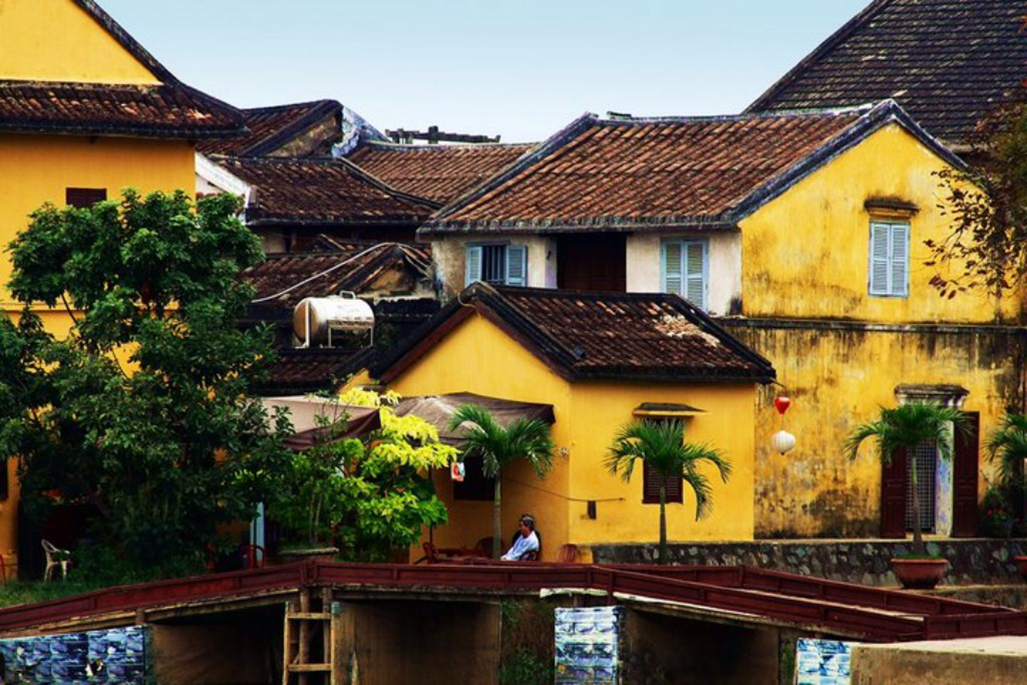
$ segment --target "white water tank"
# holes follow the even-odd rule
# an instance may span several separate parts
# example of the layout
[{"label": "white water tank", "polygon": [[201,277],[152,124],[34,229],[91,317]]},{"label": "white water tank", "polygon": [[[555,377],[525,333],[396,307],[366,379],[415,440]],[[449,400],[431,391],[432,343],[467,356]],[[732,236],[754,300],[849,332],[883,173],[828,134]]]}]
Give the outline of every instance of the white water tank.
[{"label": "white water tank", "polygon": [[295,334],[307,346],[329,342],[331,334],[340,333],[365,333],[373,330],[375,321],[373,311],[369,304],[352,294],[344,294],[340,296],[320,298],[308,298],[301,301],[293,311],[293,329]]}]

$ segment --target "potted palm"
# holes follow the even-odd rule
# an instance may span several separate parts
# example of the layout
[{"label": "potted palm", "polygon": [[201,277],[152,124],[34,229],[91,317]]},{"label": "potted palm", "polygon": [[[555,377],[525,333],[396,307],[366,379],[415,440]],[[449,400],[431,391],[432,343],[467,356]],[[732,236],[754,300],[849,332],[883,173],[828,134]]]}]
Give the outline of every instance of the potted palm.
[{"label": "potted palm", "polygon": [[450,421],[450,431],[459,431],[464,441],[462,449],[463,455],[481,457],[485,476],[494,479],[493,528],[492,557],[498,560],[503,552],[503,536],[501,524],[501,503],[503,470],[509,464],[517,460],[526,460],[533,466],[539,478],[543,478],[552,466],[554,445],[551,438],[549,425],[536,419],[517,418],[504,428],[488,410],[476,405],[464,405],[455,412]]},{"label": "potted palm", "polygon": [[[988,441],[989,460],[997,463],[997,472],[998,482],[1004,491],[1003,495],[1009,493],[1022,497],[1024,493],[1024,477],[1023,466],[1027,457],[1027,416],[1008,411],[1004,416],[1001,426],[991,435]],[[1027,556],[1014,556],[1014,562],[1022,576],[1027,580]]]},{"label": "potted palm", "polygon": [[636,462],[640,461],[652,468],[660,479],[660,523],[658,560],[660,564],[668,564],[666,518],[667,480],[679,477],[692,491],[696,500],[696,521],[703,519],[710,513],[712,506],[712,488],[709,478],[699,470],[702,464],[711,464],[716,468],[722,481],[726,483],[731,473],[731,466],[720,450],[706,445],[684,442],[684,424],[681,420],[661,421],[644,420],[630,423],[622,428],[610,450],[605,464],[612,475],[620,475],[625,482],[630,481]]},{"label": "potted palm", "polygon": [[864,441],[873,437],[877,442],[879,458],[887,465],[894,458],[906,458],[912,485],[913,531],[913,551],[911,555],[893,558],[891,562],[895,574],[905,588],[932,588],[941,580],[948,566],[948,560],[927,554],[923,539],[915,450],[920,445],[934,441],[941,459],[950,459],[952,455],[952,427],[962,431],[967,430],[967,416],[960,409],[942,406],[933,402],[915,401],[892,408],[881,408],[877,420],[857,426],[847,441],[846,448],[850,459],[855,460]]}]

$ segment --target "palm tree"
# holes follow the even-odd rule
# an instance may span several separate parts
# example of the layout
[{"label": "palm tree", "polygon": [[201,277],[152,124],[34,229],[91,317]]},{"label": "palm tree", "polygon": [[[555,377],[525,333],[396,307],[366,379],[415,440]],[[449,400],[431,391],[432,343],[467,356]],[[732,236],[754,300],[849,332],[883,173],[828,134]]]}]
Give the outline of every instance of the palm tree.
[{"label": "palm tree", "polygon": [[1000,428],[991,435],[987,444],[990,461],[998,461],[998,477],[1003,486],[1016,493],[1024,489],[1022,467],[1027,456],[1027,416],[1011,412],[1007,412],[1004,416]]},{"label": "palm tree", "polygon": [[680,477],[692,490],[696,499],[696,521],[709,515],[712,505],[712,487],[707,476],[699,471],[700,465],[707,461],[718,469],[722,481],[726,483],[731,473],[731,465],[720,450],[706,445],[684,442],[684,424],[682,420],[658,421],[634,421],[623,427],[617,436],[606,460],[606,466],[612,475],[620,474],[625,483],[630,481],[636,461],[640,460],[653,469],[660,478],[660,523],[659,564],[667,564],[666,501],[667,483],[669,479]]},{"label": "palm tree", "polygon": [[462,431],[464,442],[462,450],[464,456],[481,456],[484,474],[494,480],[493,539],[493,558],[498,559],[502,553],[501,500],[502,470],[506,465],[518,459],[524,459],[530,462],[539,477],[543,478],[552,466],[554,445],[551,438],[549,425],[540,420],[519,418],[503,428],[488,410],[478,405],[464,405],[457,410],[451,418],[449,427],[451,431]]},{"label": "palm tree", "polygon": [[890,408],[881,407],[879,416],[876,420],[856,426],[846,443],[849,458],[853,460],[857,457],[859,448],[866,439],[873,437],[878,442],[879,456],[884,464],[889,464],[898,453],[905,452],[912,484],[912,496],[914,527],[914,555],[925,556],[920,515],[920,506],[915,451],[918,446],[927,442],[934,442],[941,458],[950,459],[952,454],[951,425],[964,432],[968,430],[968,416],[960,409],[942,406],[934,402],[917,401]]}]

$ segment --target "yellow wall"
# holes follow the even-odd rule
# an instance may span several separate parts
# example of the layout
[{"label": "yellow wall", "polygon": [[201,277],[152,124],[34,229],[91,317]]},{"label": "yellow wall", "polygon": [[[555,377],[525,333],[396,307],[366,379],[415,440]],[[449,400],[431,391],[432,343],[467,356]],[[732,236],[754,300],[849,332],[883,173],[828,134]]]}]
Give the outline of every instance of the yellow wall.
[{"label": "yellow wall", "polygon": [[[194,149],[186,141],[158,141],[112,138],[0,134],[0,230],[0,245],[6,247],[29,223],[28,214],[48,200],[63,207],[67,187],[106,188],[110,199],[116,199],[124,187],[134,187],[144,191],[190,189],[194,182]],[[9,562],[17,546],[17,484],[12,477],[10,499],[0,503],[0,551]],[[4,252],[0,263],[0,310],[12,315],[21,309],[21,305],[13,301],[5,287],[12,273],[9,258]],[[66,334],[73,323],[66,312],[37,306],[47,330],[59,336]],[[10,458],[7,465],[13,475],[15,461]],[[0,13],[0,26],[5,21]]]},{"label": "yellow wall", "polygon": [[[568,383],[490,322],[475,314],[388,386],[405,396],[467,391],[506,399],[553,404],[556,420],[552,434],[558,450],[553,471],[541,482],[525,464],[518,464],[503,475],[503,536],[513,534],[518,516],[528,511],[536,516],[543,537],[544,559],[553,559],[560,545],[569,542],[584,545],[600,542],[652,542],[658,539],[658,506],[642,504],[642,481],[639,469],[629,485],[607,474],[602,462],[617,430],[632,419],[632,410],[643,402],[683,402],[709,410],[709,416],[692,419],[689,437],[717,445],[726,451],[736,471],[728,485],[715,484],[713,516],[701,522],[694,522],[694,502],[686,492],[686,504],[668,507],[668,535],[671,540],[751,539],[753,526],[753,386],[694,386],[667,384],[598,383]],[[472,547],[478,539],[491,536],[491,502],[453,502],[448,473],[438,476],[439,493],[449,507],[451,523],[435,531],[435,544],[442,547]],[[584,500],[604,500],[597,503],[597,520],[589,520]]]},{"label": "yellow wall", "polygon": [[155,84],[160,82],[87,13],[70,0],[0,0],[0,75],[1,79],[134,84]]},{"label": "yellow wall", "polygon": [[[1000,313],[1007,319],[1018,316],[1018,298],[1008,298],[1000,307],[994,298],[976,293],[963,294],[951,300],[940,297],[929,281],[935,271],[923,263],[931,258],[925,239],[944,240],[951,228],[938,206],[942,196],[935,173],[945,167],[945,163],[897,124],[890,124],[876,132],[742,221],[744,314],[749,317],[836,318],[889,322],[992,322]],[[869,297],[868,288],[870,216],[863,205],[867,198],[894,197],[915,203],[921,209],[911,220],[910,294],[908,298]]]}]

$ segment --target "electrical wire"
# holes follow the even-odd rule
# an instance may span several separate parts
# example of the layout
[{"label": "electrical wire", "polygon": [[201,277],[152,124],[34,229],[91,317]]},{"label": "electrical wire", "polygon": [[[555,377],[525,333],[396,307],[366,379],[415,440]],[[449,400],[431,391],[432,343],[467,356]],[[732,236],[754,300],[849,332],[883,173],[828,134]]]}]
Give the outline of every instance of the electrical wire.
[{"label": "electrical wire", "polygon": [[564,495],[535,485],[504,476],[502,481],[505,483],[511,482],[519,485],[544,492],[567,501],[587,503],[590,502],[614,502],[625,501],[625,497],[612,498],[590,499],[570,497]]},{"label": "electrical wire", "polygon": [[339,269],[369,253],[386,247],[399,246],[399,244],[394,242],[383,243],[377,244],[325,270],[272,295],[253,300],[252,304],[260,304],[283,296],[305,285],[323,277]]}]

